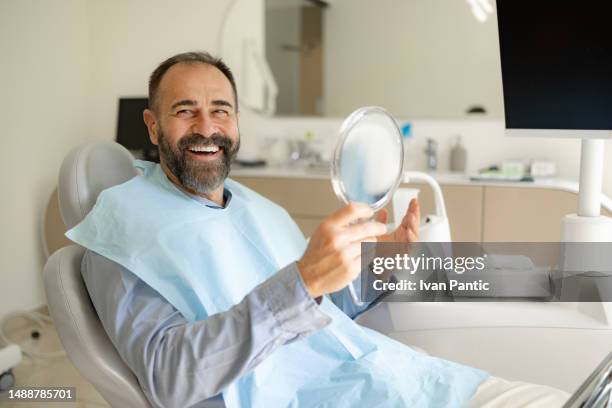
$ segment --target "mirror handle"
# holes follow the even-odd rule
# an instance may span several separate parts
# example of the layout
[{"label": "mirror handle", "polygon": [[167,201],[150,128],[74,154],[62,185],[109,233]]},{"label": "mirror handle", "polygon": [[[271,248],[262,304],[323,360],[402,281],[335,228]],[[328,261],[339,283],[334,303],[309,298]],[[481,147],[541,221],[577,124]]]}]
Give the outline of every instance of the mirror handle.
[{"label": "mirror handle", "polygon": [[358,296],[355,288],[352,281],[348,284],[348,288],[353,301],[355,305],[360,306],[366,305],[365,304],[365,302],[362,302]]}]

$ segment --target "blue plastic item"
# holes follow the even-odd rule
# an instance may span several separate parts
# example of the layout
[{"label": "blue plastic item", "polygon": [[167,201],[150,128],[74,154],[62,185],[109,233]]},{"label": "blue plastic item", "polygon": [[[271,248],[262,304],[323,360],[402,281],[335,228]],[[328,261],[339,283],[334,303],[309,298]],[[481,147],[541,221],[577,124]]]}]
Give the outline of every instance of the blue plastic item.
[{"label": "blue plastic item", "polygon": [[406,122],[401,126],[401,130],[403,138],[406,139],[412,137],[412,126],[410,122]]}]

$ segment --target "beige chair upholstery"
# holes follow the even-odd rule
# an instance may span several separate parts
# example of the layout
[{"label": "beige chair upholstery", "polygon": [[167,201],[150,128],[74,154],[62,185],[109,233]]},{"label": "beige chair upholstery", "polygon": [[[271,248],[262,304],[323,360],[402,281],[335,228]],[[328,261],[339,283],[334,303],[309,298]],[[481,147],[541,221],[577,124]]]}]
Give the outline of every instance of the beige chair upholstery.
[{"label": "beige chair upholstery", "polygon": [[133,157],[127,149],[114,142],[99,142],[82,145],[72,150],[64,160],[60,169],[58,188],[60,211],[63,220],[68,230],[80,222],[92,208],[100,192],[105,189],[122,183],[137,175],[138,171],[133,166]]},{"label": "beige chair upholstery", "polygon": [[[151,407],[131,370],[125,365],[109,339],[100,322],[81,277],[81,265],[84,249],[75,244],[58,250],[48,260],[44,269],[44,281],[49,311],[55,323],[61,341],[71,361],[85,378],[93,384],[107,402],[113,407]],[[58,190],[61,215],[68,229],[75,226],[92,208],[100,191],[112,186],[127,181],[138,173],[132,166],[133,158],[127,150],[118,144],[110,142],[101,142],[83,145],[73,150],[66,158],[61,166]]]}]

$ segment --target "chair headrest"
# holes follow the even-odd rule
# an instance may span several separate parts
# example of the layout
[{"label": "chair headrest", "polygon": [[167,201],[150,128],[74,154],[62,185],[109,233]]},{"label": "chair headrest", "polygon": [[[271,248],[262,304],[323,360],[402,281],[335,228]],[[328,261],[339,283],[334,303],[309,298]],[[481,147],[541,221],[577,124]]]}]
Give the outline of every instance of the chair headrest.
[{"label": "chair headrest", "polygon": [[75,226],[84,218],[94,205],[99,194],[103,190],[122,183],[138,175],[138,171],[133,167],[134,158],[129,151],[122,146],[114,142],[94,142],[79,146],[71,151],[64,160],[60,169],[58,189],[60,212],[65,225],[69,229]]}]

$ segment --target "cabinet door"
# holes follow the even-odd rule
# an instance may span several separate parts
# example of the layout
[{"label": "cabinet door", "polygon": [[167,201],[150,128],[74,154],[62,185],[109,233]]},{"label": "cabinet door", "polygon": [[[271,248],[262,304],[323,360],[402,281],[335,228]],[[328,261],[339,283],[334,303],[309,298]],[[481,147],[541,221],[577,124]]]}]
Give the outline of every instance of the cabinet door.
[{"label": "cabinet door", "polygon": [[[561,237],[561,220],[564,215],[577,212],[578,194],[559,190],[535,188],[497,187],[486,187],[484,197],[485,208],[484,215],[484,241],[491,242],[558,242]],[[602,214],[610,217],[610,212],[602,208]]]},{"label": "cabinet door", "polygon": [[325,217],[338,209],[341,205],[334,193],[329,180],[321,179],[307,179],[272,177],[234,177],[235,180],[250,188],[284,208],[292,217],[303,233],[307,237],[311,236],[314,231]]},{"label": "cabinet door", "polygon": [[564,215],[575,211],[577,203],[577,195],[562,191],[545,189],[504,187],[486,187],[484,197],[485,208],[484,215],[484,241],[489,242],[558,242],[560,238],[560,225],[561,219]]},{"label": "cabinet door", "polygon": [[475,186],[446,185],[441,187],[445,199],[447,212],[451,230],[451,237],[454,242],[482,242],[483,204],[483,187]]},{"label": "cabinet door", "polygon": [[500,187],[486,187],[484,198],[485,207],[484,216],[484,241],[491,242],[559,242],[561,234],[561,220],[564,215],[575,212],[577,207],[577,195],[573,193],[557,190],[534,188]]},{"label": "cabinet door", "polygon": [[329,180],[273,177],[235,177],[234,179],[276,203],[284,208],[294,217],[319,218],[325,217],[341,207],[341,204],[336,197]]}]

